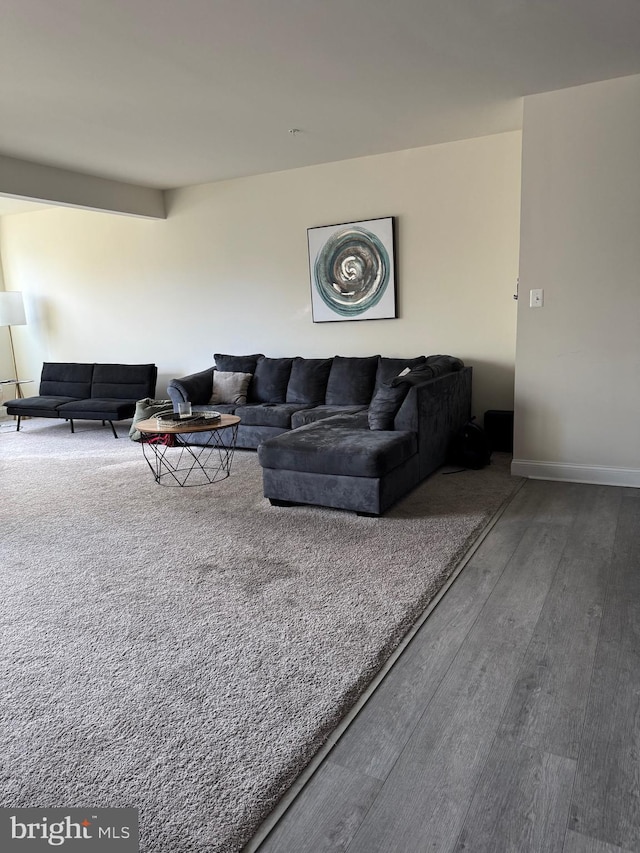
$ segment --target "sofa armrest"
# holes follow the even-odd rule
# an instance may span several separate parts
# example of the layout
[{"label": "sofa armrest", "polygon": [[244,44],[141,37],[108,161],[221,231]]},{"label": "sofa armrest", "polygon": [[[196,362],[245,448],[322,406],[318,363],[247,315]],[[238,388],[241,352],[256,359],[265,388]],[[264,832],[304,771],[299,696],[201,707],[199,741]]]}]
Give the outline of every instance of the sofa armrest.
[{"label": "sofa armrest", "polygon": [[394,421],[394,429],[415,431],[418,436],[418,449],[420,460],[420,478],[423,479],[444,462],[447,456],[452,437],[466,422],[471,416],[471,391],[472,367],[465,367],[457,371],[430,379],[411,387]]},{"label": "sofa armrest", "polygon": [[189,401],[196,404],[208,404],[212,395],[213,385],[213,378],[214,368],[212,367],[203,371],[196,373],[177,379],[171,379],[167,388],[169,396],[174,404],[185,401]]}]

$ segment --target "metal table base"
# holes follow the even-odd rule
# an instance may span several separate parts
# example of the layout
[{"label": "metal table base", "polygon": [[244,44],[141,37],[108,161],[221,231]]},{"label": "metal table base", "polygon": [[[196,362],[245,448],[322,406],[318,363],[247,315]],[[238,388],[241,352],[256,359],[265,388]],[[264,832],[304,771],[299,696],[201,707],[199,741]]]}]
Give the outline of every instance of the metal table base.
[{"label": "metal table base", "polygon": [[206,444],[198,445],[187,444],[182,435],[176,433],[168,434],[176,441],[173,446],[157,441],[143,441],[142,445],[144,456],[157,484],[183,487],[212,484],[229,477],[237,439],[238,424],[234,424],[229,426],[212,430]]}]

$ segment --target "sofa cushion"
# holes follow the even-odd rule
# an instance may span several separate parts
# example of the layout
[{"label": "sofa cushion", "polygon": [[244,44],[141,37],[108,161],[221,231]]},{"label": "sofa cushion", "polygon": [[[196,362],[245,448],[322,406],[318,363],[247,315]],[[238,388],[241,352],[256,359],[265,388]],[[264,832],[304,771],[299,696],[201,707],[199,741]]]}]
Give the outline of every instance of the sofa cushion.
[{"label": "sofa cushion", "polygon": [[86,398],[91,397],[91,386],[94,369],[94,364],[88,363],[69,363],[55,362],[51,363],[45,362],[42,371],[39,392],[42,397],[53,397]]},{"label": "sofa cushion", "polygon": [[218,371],[217,368],[213,373],[213,386],[209,404],[235,404],[240,406],[246,404],[249,385],[252,379],[252,373]]},{"label": "sofa cushion", "polygon": [[426,358],[426,363],[430,365],[437,364],[441,364],[443,367],[443,373],[454,372],[458,371],[464,368],[464,362],[459,358],[448,355],[438,354],[440,355],[433,355]]},{"label": "sofa cushion", "polygon": [[258,359],[250,389],[250,402],[259,403],[285,403],[286,399],[287,389],[293,362],[293,358],[272,358],[262,357]]},{"label": "sofa cushion", "polygon": [[152,398],[155,392],[157,373],[157,368],[155,364],[94,364],[91,392],[89,396],[93,398],[131,400],[136,401],[143,398]]},{"label": "sofa cushion", "polygon": [[242,355],[233,355],[216,353],[214,355],[215,367],[219,370],[225,372],[233,372],[254,373],[259,358],[263,357],[262,354]]},{"label": "sofa cushion", "polygon": [[192,407],[192,414],[200,414],[214,411],[223,414],[234,414],[238,407],[234,404],[194,404]]},{"label": "sofa cushion", "polygon": [[69,419],[110,420],[120,420],[132,417],[135,413],[136,401],[133,400],[91,398],[84,400],[78,400],[64,404],[58,407],[59,416]]},{"label": "sofa cushion", "polygon": [[408,382],[397,385],[391,384],[383,384],[377,390],[368,409],[368,420],[369,428],[373,430],[394,430],[394,419],[402,404],[410,388]]},{"label": "sofa cushion", "polygon": [[417,453],[417,439],[415,433],[406,431],[381,432],[350,427],[346,418],[338,417],[305,426],[264,442],[258,449],[259,462],[263,467],[316,473],[368,477],[382,477]]},{"label": "sofa cushion", "polygon": [[312,359],[297,357],[293,360],[292,368],[287,390],[286,403],[302,403],[312,406],[324,403],[328,379],[333,359]]},{"label": "sofa cushion", "polygon": [[368,405],[372,397],[379,360],[379,356],[363,357],[348,357],[334,356],[327,384],[325,402],[329,405]]},{"label": "sofa cushion", "polygon": [[309,408],[304,408],[294,413],[291,419],[291,424],[292,428],[297,428],[301,426],[341,414],[352,414],[366,410],[364,406],[336,406],[322,405]]},{"label": "sofa cushion", "polygon": [[435,378],[461,369],[464,365],[460,359],[448,356],[437,356],[415,367],[406,374],[397,376],[389,383],[395,386],[402,384],[415,385],[419,384],[429,379]]},{"label": "sofa cushion", "polygon": [[426,363],[426,359],[423,355],[418,357],[409,359],[380,357],[376,377],[375,389],[377,390],[380,386],[389,382],[406,368],[413,369],[419,365]]},{"label": "sofa cushion", "polygon": [[246,426],[254,426],[277,427],[287,429],[292,428],[292,416],[302,408],[304,404],[284,404],[250,404],[237,407],[234,413],[241,418],[241,423]]},{"label": "sofa cushion", "polygon": [[9,414],[27,417],[27,416],[40,417],[58,417],[58,409],[61,405],[74,401],[74,397],[62,396],[47,396],[43,395],[24,398],[19,398],[9,401],[3,402]]}]

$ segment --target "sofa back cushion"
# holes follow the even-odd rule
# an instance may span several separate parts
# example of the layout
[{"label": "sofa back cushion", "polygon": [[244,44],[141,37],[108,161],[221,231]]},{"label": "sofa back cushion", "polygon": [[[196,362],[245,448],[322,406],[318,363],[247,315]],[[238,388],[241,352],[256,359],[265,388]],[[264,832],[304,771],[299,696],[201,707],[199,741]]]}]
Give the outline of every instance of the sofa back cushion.
[{"label": "sofa back cushion", "polygon": [[312,359],[296,357],[293,362],[287,390],[286,403],[301,403],[311,405],[319,405],[325,403],[326,388],[333,359]]},{"label": "sofa back cushion", "polygon": [[460,371],[465,367],[464,363],[460,358],[448,355],[439,354],[427,357],[426,363],[431,366],[437,366],[437,375],[443,375],[444,373]]},{"label": "sofa back cushion", "polygon": [[250,389],[249,401],[256,403],[286,403],[287,390],[293,363],[293,358],[268,358],[263,356],[258,359]]},{"label": "sofa back cushion", "polygon": [[91,363],[63,363],[57,362],[51,363],[45,362],[42,369],[40,391],[40,396],[62,396],[83,399],[91,397],[91,384],[95,365]]},{"label": "sofa back cushion", "polygon": [[379,355],[368,357],[334,357],[329,375],[326,391],[326,405],[368,405],[372,399],[379,359]]},{"label": "sofa back cushion", "polygon": [[94,364],[93,378],[90,396],[94,398],[131,400],[135,401],[145,398],[154,398],[157,376],[157,368],[155,364]]},{"label": "sofa back cushion", "polygon": [[233,355],[217,353],[214,356],[215,366],[218,371],[226,372],[255,373],[256,366],[259,359],[263,357],[263,354],[241,355]]},{"label": "sofa back cushion", "polygon": [[376,376],[375,391],[382,385],[387,384],[407,368],[411,370],[422,364],[426,364],[426,359],[423,355],[418,357],[406,359],[402,358],[396,358],[380,357]]},{"label": "sofa back cushion", "polygon": [[419,364],[404,375],[399,375],[391,380],[391,384],[395,386],[406,383],[410,385],[420,384],[424,381],[448,374],[460,370],[464,367],[464,363],[460,359],[450,356],[429,357],[423,364]]}]

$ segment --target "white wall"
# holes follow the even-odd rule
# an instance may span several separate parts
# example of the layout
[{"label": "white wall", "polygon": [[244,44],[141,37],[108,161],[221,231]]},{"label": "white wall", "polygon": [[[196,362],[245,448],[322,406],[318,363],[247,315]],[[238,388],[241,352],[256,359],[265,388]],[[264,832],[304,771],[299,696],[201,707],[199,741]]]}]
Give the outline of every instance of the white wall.
[{"label": "white wall", "polygon": [[[518,263],[521,134],[517,132],[173,191],[168,196],[168,220],[146,221],[100,213],[58,209],[5,217],[0,225],[0,244],[7,288],[24,291],[29,324],[14,331],[21,371],[38,376],[43,360],[157,362],[161,376],[158,392],[163,393],[165,380],[210,366],[214,352],[262,352],[272,356],[301,354],[309,356],[382,354],[404,356],[442,352],[458,355],[475,368],[474,408],[480,415],[488,408],[512,408],[516,305],[513,299]],[[308,227],[392,215],[399,217],[397,246],[399,319],[312,324],[306,231]]]},{"label": "white wall", "polygon": [[[517,335],[514,472],[533,476],[640,486],[640,75],[525,98],[524,111],[520,281]],[[544,308],[528,308],[530,288],[544,288]]]}]

